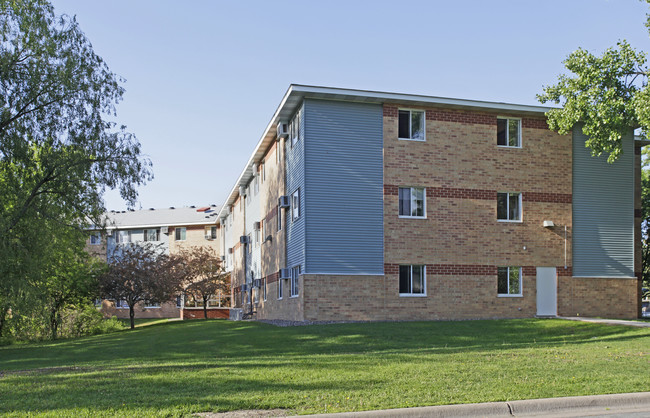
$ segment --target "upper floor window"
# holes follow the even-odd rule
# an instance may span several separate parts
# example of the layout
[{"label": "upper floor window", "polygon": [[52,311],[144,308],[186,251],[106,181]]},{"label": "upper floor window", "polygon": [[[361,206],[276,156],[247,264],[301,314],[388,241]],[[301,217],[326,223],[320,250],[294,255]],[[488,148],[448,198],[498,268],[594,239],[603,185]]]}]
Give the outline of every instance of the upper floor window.
[{"label": "upper floor window", "polygon": [[179,227],[175,228],[175,240],[178,241],[182,241],[186,240],[186,228],[184,227]]},{"label": "upper floor window", "polygon": [[497,219],[504,221],[521,221],[522,217],[522,206],[521,202],[522,198],[521,193],[513,193],[499,192],[497,195]]},{"label": "upper floor window", "polygon": [[92,232],[89,239],[90,241],[90,245],[100,245],[101,243],[101,233],[99,232]]},{"label": "upper floor window", "polygon": [[143,237],[144,235],[144,241],[160,241],[160,229],[145,229],[144,232]]},{"label": "upper floor window", "polygon": [[254,187],[254,194],[257,195],[259,191],[259,176],[257,175],[256,174],[253,181]]},{"label": "upper floor window", "polygon": [[297,220],[300,216],[300,189],[297,189],[292,195],[291,204],[292,220]]},{"label": "upper floor window", "polygon": [[262,161],[260,165],[261,177],[261,181],[264,182],[265,180],[265,161]]},{"label": "upper floor window", "polygon": [[522,296],[522,271],[521,267],[498,267],[498,296]]},{"label": "upper floor window", "polygon": [[399,290],[400,296],[426,296],[426,265],[399,265]]},{"label": "upper floor window", "polygon": [[398,138],[403,139],[423,141],[425,140],[425,112],[418,110],[399,110],[398,117]]},{"label": "upper floor window", "polygon": [[507,147],[521,147],[521,119],[505,118],[497,118],[497,145]]},{"label": "upper floor window", "polygon": [[399,188],[399,216],[424,218],[426,214],[425,188],[411,187],[407,188]]},{"label": "upper floor window", "polygon": [[212,239],[216,239],[217,237],[217,227],[215,226],[211,226],[210,233]]},{"label": "upper floor window", "polygon": [[301,114],[299,111],[294,117],[291,122],[289,128],[289,136],[291,141],[291,145],[292,147],[299,141],[300,137],[300,122]]}]

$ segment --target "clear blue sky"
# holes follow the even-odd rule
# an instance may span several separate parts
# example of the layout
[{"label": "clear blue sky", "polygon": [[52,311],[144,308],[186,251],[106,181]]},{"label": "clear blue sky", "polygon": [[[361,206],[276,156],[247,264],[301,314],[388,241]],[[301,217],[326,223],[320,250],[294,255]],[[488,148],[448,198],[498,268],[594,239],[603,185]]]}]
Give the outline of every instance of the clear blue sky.
[{"label": "clear blue sky", "polygon": [[[210,204],[221,204],[229,193],[289,85],[293,83],[538,105],[534,96],[564,72],[561,61],[578,46],[599,53],[623,38],[639,49],[650,51],[650,40],[644,24],[647,5],[637,0],[556,0],[360,1],[350,0],[304,1],[218,1],[114,0],[108,1],[52,0],[57,14],[76,15],[82,29],[113,72],[126,79],[124,100],[118,107],[118,121],[138,136],[145,154],[153,160],[155,179],[139,190],[142,208]],[[122,209],[126,206],[113,191],[105,196],[108,209]]]}]

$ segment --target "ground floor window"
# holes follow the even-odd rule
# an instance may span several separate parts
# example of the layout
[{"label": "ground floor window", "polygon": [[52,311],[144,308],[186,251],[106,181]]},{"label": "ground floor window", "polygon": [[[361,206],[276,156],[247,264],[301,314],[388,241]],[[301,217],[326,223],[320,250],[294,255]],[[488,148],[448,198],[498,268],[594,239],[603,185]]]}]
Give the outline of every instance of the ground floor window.
[{"label": "ground floor window", "polygon": [[283,290],[282,281],[280,278],[277,282],[278,290],[278,299],[283,299]]},{"label": "ground floor window", "polygon": [[290,290],[290,296],[293,297],[297,297],[299,294],[299,284],[300,266],[296,266],[292,268],[291,274],[290,285],[291,283]]},{"label": "ground floor window", "polygon": [[426,266],[422,265],[399,265],[399,290],[400,296],[426,296]]},{"label": "ground floor window", "polygon": [[498,276],[497,280],[498,296],[522,296],[522,271],[521,267],[508,266],[510,267],[498,267]]}]

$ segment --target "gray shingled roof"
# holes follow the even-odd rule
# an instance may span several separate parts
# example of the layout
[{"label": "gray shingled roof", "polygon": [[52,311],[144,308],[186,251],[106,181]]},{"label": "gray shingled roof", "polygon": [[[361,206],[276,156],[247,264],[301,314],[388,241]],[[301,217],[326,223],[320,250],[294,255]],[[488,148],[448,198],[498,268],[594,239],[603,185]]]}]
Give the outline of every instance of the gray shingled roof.
[{"label": "gray shingled roof", "polygon": [[[132,211],[110,211],[105,214],[107,220],[106,225],[106,229],[122,229],[144,227],[177,226],[190,225],[213,224],[218,220],[217,215],[220,209],[220,205],[195,206],[178,208],[152,209],[147,209]],[[197,211],[203,208],[209,208],[204,211]]]}]

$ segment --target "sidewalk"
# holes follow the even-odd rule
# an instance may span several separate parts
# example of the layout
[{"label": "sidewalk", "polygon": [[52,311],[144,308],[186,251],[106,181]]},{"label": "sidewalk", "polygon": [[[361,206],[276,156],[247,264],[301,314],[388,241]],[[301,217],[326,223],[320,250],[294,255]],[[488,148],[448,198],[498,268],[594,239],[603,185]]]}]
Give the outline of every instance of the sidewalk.
[{"label": "sidewalk", "polygon": [[650,417],[650,392],[603,395],[555,398],[474,404],[448,405],[425,407],[328,414],[309,415],[310,418],[378,418],[392,417],[425,418],[460,417],[630,417]]}]

